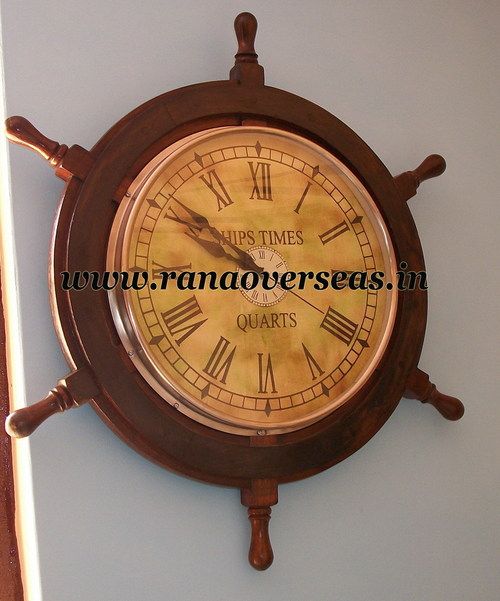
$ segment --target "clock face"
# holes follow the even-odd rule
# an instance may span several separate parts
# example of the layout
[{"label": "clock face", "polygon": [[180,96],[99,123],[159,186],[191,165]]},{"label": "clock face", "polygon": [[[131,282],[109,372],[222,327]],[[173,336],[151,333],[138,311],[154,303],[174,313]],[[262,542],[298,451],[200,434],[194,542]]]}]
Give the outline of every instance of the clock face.
[{"label": "clock face", "polygon": [[[383,282],[395,280],[395,256],[384,221],[366,189],[345,165],[321,147],[297,135],[272,128],[241,126],[216,128],[189,137],[166,149],[147,165],[132,184],[122,201],[113,225],[108,252],[108,270],[147,273],[148,283],[141,290],[115,288],[110,294],[110,304],[120,338],[140,374],[171,405],[196,420],[217,429],[242,435],[263,435],[296,430],[317,421],[348,401],[365,383],[378,364],[390,338],[396,311],[397,293],[379,285],[369,286],[376,272],[384,272]],[[338,290],[330,286],[334,272],[346,272],[345,276],[335,276]]]}]

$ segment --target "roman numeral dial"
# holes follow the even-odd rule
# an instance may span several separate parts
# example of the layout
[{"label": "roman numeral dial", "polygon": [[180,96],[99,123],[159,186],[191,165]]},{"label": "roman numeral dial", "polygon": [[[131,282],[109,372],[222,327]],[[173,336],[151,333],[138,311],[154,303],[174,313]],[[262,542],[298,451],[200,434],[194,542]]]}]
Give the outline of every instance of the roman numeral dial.
[{"label": "roman numeral dial", "polygon": [[[241,125],[216,127],[179,141],[151,163],[137,180],[136,188],[131,184],[116,216],[123,215],[123,226],[113,239],[124,262],[150,277],[144,290],[129,290],[118,315],[130,316],[130,324],[116,330],[131,337],[125,347],[136,368],[162,399],[205,427],[255,439],[250,444],[266,444],[266,434],[280,435],[302,429],[327,416],[355,396],[376,368],[389,339],[395,312],[392,298],[384,288],[363,286],[376,271],[389,271],[396,263],[383,217],[361,183],[337,158],[307,139],[278,128],[246,125],[245,119]],[[332,280],[334,268],[346,272],[346,278]],[[320,271],[328,285],[315,287]],[[257,283],[242,291],[243,282],[251,283],[254,275]],[[295,272],[281,282],[277,282],[285,272]],[[353,291],[351,282],[361,285]]]}]

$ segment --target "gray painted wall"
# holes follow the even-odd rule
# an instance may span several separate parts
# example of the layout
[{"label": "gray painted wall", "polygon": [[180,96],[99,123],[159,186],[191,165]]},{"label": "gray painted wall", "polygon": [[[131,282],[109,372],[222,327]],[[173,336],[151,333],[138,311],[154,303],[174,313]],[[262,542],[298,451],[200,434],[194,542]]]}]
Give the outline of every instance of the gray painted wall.
[{"label": "gray painted wall", "polygon": [[[441,152],[449,162],[445,176],[424,185],[411,206],[425,248],[430,284],[430,319],[421,364],[444,391],[462,396],[468,409],[465,418],[455,425],[445,421],[431,408],[405,399],[380,433],[362,450],[336,468],[306,481],[282,487],[270,527],[277,560],[269,572],[258,574],[247,565],[248,524],[237,491],[207,486],[167,473],[133,453],[104,426],[88,406],[51,420],[32,437],[33,475],[44,601],[284,600],[399,601],[493,601],[499,598],[500,479],[498,470],[500,410],[498,399],[499,370],[498,267],[498,74],[500,5],[494,1],[258,1],[144,0],[140,2],[3,0],[2,7],[8,113],[26,115],[44,132],[57,140],[89,147],[111,124],[138,104],[166,90],[201,80],[226,78],[235,51],[231,22],[239,10],[252,10],[261,22],[256,45],[269,83],[308,97],[346,121],[371,145],[394,174],[416,166],[427,153]],[[51,228],[62,184],[39,159],[22,149],[11,148],[11,160],[28,398],[38,400],[67,371],[50,320],[45,273]]]}]

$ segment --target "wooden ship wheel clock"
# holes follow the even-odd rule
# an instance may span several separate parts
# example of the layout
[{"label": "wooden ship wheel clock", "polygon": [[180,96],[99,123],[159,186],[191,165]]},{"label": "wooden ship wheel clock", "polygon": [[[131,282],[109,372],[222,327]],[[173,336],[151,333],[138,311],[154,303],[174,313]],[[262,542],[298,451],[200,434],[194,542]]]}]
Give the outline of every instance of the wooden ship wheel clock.
[{"label": "wooden ship wheel clock", "polygon": [[[278,500],[278,485],[308,477],[337,464],[364,445],[385,423],[403,395],[434,405],[446,419],[457,420],[464,414],[460,400],[441,394],[418,365],[426,324],[427,290],[395,287],[400,268],[423,273],[424,260],[418,235],[407,204],[422,181],[442,174],[446,163],[440,155],[429,155],[416,170],[393,177],[377,156],[356,134],[334,116],[305,99],[264,84],[264,70],[253,47],[258,23],[251,13],[241,13],[234,22],[239,47],[228,80],[197,84],[168,92],[141,105],[115,124],[89,152],[78,145],[69,147],[46,138],[23,117],[10,117],[6,125],[9,140],[38,152],[66,183],[53,234],[49,279],[54,322],[70,371],[41,402],[11,413],[6,423],[7,432],[16,437],[28,436],[47,417],[88,402],[111,429],[143,456],[177,473],[209,483],[238,487],[251,524],[250,563],[255,569],[267,569],[274,559],[268,532],[271,508]],[[62,285],[64,275],[112,272],[149,277],[146,286],[71,289]],[[304,280],[302,287],[283,284],[282,275],[293,271]],[[213,280],[224,273],[237,278],[240,289]],[[190,275],[202,273],[209,284],[192,289]],[[329,280],[339,274],[351,285],[332,287]],[[377,272],[390,284],[378,286]],[[253,287],[242,286],[254,277]]]}]

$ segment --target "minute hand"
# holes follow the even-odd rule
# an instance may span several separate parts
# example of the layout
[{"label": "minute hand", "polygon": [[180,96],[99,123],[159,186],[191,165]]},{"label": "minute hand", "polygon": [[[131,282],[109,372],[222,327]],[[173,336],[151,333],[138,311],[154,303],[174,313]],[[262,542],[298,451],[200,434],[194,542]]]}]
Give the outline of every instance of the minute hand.
[{"label": "minute hand", "polygon": [[237,262],[239,266],[246,270],[260,273],[264,270],[257,265],[251,257],[244,251],[239,248],[231,242],[209,222],[206,217],[196,212],[182,203],[182,202],[176,199],[176,201],[191,217],[194,221],[198,229],[207,229],[212,235],[216,239],[230,248],[238,255],[238,261],[235,257],[230,257]]},{"label": "minute hand", "polygon": [[[226,257],[236,262],[239,266],[248,271],[255,271],[260,274],[264,272],[263,268],[258,266],[249,255],[227,240],[216,228],[212,226],[204,216],[195,212],[176,199],[177,201],[192,218],[195,223],[194,227],[199,230],[206,229],[218,240],[222,243],[226,244],[237,253],[239,257],[234,257],[223,249],[221,244],[200,238],[185,231],[186,235],[196,242],[211,254],[216,257]],[[320,313],[325,314],[322,310],[294,291],[286,289],[286,291],[298,298]],[[168,217],[171,219],[185,225],[194,225],[178,218]],[[277,279],[271,276],[270,279],[277,283]],[[277,287],[281,288],[279,283]]]},{"label": "minute hand", "polygon": [[220,258],[227,258],[234,261],[237,260],[229,253],[227,253],[219,243],[208,240],[203,239],[196,236],[186,231],[185,234],[198,244],[210,254],[215,257]]}]

